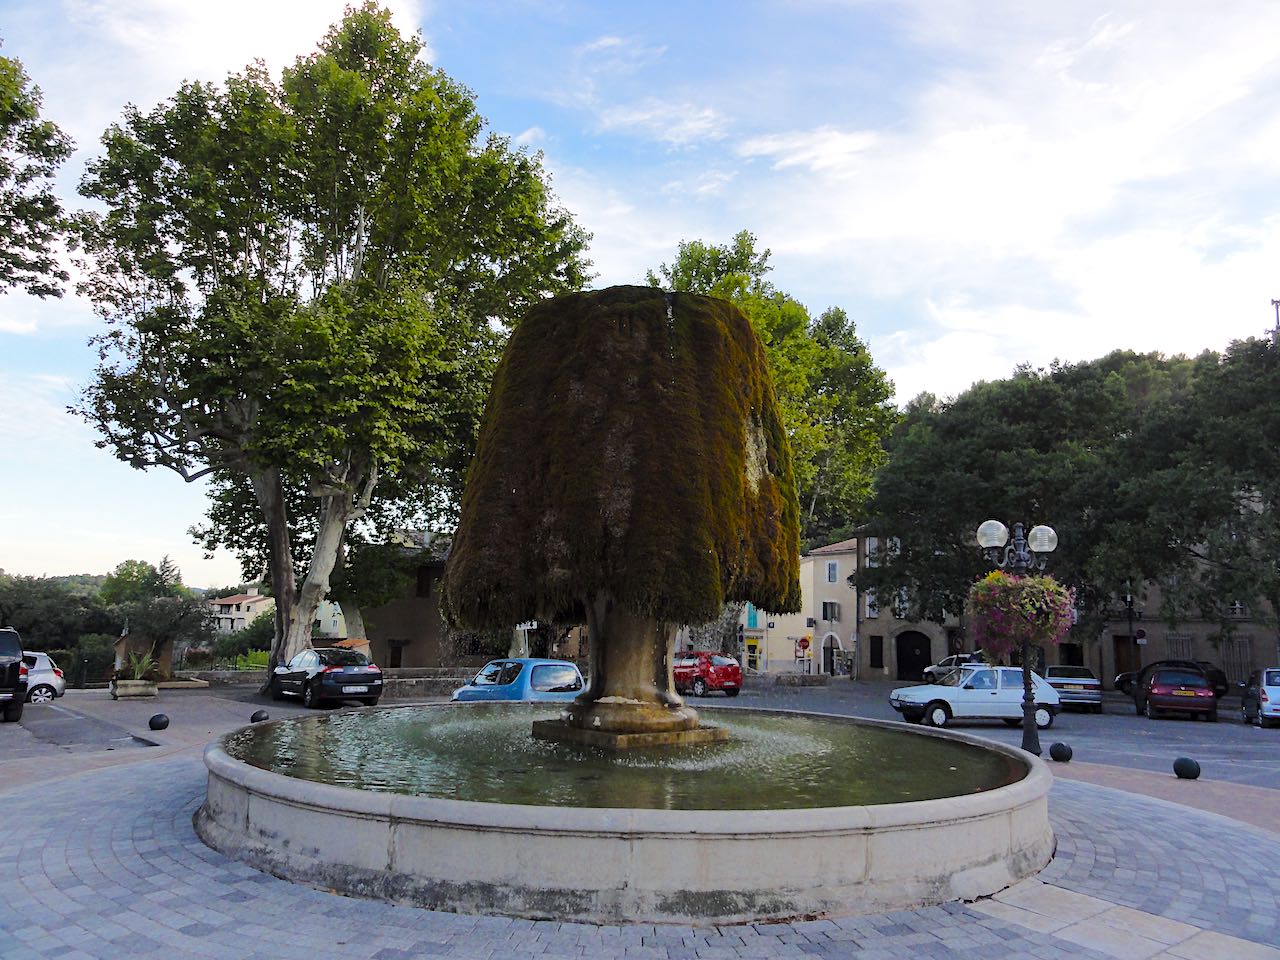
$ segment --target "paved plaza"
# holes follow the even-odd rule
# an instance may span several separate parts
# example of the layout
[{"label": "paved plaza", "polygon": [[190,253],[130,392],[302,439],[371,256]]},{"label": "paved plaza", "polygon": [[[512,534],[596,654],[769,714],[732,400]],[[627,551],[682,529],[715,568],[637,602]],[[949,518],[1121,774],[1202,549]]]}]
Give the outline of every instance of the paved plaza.
[{"label": "paved plaza", "polygon": [[[245,692],[168,695],[161,705],[175,720],[169,731],[151,735],[144,723],[157,704],[116,704],[85,694],[58,702],[66,716],[31,714],[33,723],[0,727],[0,746],[22,776],[0,782],[0,957],[6,960],[140,958],[366,958],[400,960],[419,957],[668,958],[858,957],[863,958],[946,957],[1176,957],[1185,960],[1280,956],[1280,834],[1178,802],[1059,777],[1051,795],[1051,817],[1058,840],[1057,855],[1043,873],[988,900],[873,916],[709,928],[641,925],[613,927],[450,914],[344,897],[275,878],[223,857],[198,841],[190,821],[205,794],[201,742],[243,721],[258,704]],[[77,727],[57,749],[34,734],[42,722]],[[1235,788],[1231,784],[1200,781],[1201,798]],[[106,735],[114,731],[149,738],[157,747]],[[291,705],[270,705],[276,715],[297,712]],[[1280,791],[1247,786],[1269,800]]]}]

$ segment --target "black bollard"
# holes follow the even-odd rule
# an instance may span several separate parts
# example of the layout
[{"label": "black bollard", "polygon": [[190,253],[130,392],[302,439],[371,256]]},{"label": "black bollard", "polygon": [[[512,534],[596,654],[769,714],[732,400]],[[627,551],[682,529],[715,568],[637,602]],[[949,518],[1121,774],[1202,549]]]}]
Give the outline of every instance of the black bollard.
[{"label": "black bollard", "polygon": [[166,729],[169,724],[169,718],[163,714],[157,714],[150,717],[149,722],[149,728],[153,731],[160,731]]},{"label": "black bollard", "polygon": [[1193,759],[1185,757],[1178,757],[1173,764],[1173,770],[1178,778],[1192,780],[1196,779],[1200,776],[1201,770],[1200,765]]},{"label": "black bollard", "polygon": [[1062,763],[1068,763],[1072,758],[1073,752],[1070,746],[1064,743],[1056,742],[1051,745],[1049,753],[1052,760]]},{"label": "black bollard", "polygon": [[269,715],[267,711],[259,709],[252,714],[250,718],[250,723],[256,723],[269,720]]}]

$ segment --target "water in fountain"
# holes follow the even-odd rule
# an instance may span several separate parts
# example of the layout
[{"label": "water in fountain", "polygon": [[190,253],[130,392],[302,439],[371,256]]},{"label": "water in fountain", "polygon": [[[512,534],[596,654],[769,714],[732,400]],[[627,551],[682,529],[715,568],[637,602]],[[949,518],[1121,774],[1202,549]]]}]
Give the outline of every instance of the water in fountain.
[{"label": "water in fountain", "polygon": [[557,716],[556,709],[473,704],[464,708],[404,708],[340,714],[245,728],[225,741],[226,752],[238,760],[293,777],[363,789],[472,801],[538,805],[617,808],[757,810],[845,806],[923,800],[974,793],[1012,783],[1025,775],[1025,768],[1004,755],[964,743],[832,718],[737,711],[715,711],[715,722],[731,729],[731,743],[670,752],[658,749],[620,754],[535,740],[529,734],[530,719]]}]

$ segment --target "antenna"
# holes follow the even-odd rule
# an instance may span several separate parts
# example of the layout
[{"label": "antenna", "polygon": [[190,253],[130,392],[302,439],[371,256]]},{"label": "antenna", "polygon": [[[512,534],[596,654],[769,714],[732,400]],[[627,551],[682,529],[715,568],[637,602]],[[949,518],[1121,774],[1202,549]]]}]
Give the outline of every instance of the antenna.
[{"label": "antenna", "polygon": [[1276,312],[1276,325],[1273,331],[1273,345],[1280,343],[1280,299],[1272,299],[1270,302]]}]

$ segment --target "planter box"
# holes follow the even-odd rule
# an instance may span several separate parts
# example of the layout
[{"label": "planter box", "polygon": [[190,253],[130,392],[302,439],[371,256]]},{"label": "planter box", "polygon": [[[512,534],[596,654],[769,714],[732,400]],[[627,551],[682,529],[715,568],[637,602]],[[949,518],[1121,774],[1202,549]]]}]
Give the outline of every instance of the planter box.
[{"label": "planter box", "polygon": [[148,680],[137,680],[117,679],[111,681],[109,689],[111,697],[116,700],[130,698],[156,698],[158,691],[157,682]]}]

